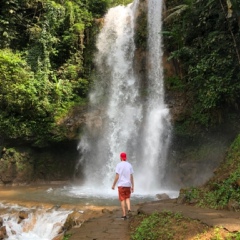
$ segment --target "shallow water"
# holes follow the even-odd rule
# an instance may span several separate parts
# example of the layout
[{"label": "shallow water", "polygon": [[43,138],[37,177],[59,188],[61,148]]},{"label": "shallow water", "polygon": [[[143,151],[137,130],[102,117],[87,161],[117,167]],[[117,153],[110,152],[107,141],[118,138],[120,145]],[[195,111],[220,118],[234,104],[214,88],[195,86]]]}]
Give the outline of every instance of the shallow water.
[{"label": "shallow water", "polygon": [[[94,188],[86,186],[67,185],[61,186],[49,186],[45,186],[11,187],[4,187],[0,188],[0,202],[10,203],[12,202],[19,203],[19,202],[27,204],[30,203],[35,203],[36,205],[43,204],[56,205],[89,206],[119,206],[117,187],[115,190],[110,189]],[[157,190],[150,193],[138,192],[132,193],[131,200],[132,204],[136,204],[148,201],[152,201],[157,200],[156,194],[163,193],[169,194],[170,198],[174,198],[178,196],[178,191],[164,190]]]},{"label": "shallow water", "polygon": [[[102,188],[100,187],[96,188],[84,186],[65,185],[61,186],[49,185],[44,186],[12,187],[4,187],[0,188],[0,212],[7,230],[9,240],[51,240],[59,231],[59,230],[64,223],[69,213],[76,211],[84,215],[88,209],[98,211],[104,208],[120,208],[120,203],[119,205],[117,187],[115,190]],[[178,196],[178,191],[166,191],[160,190],[152,193],[145,193],[137,192],[132,194],[131,201],[132,205],[149,201],[157,200],[156,194],[165,193],[174,198]],[[23,220],[21,223],[18,223],[18,215],[21,210],[28,212],[28,218]]]}]

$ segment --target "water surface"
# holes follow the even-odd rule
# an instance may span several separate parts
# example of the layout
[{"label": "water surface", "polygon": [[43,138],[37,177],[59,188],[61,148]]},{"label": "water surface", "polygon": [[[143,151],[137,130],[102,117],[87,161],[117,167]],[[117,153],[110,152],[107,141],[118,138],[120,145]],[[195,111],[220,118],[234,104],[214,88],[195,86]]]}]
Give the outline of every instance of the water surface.
[{"label": "water surface", "polygon": [[[41,204],[52,205],[59,205],[57,206],[65,205],[76,206],[76,205],[85,207],[90,206],[119,206],[118,194],[117,189],[113,190],[111,188],[107,189],[99,187],[98,189],[87,186],[65,185],[61,186],[45,185],[43,186],[26,186],[8,187],[4,187],[0,188],[0,202],[7,203],[21,203],[26,205],[30,203],[37,205]],[[131,195],[131,200],[132,204],[136,204],[144,202],[157,200],[156,194],[164,193],[168,194],[172,198],[178,197],[178,191],[161,190],[157,191],[147,193],[137,191]]]}]

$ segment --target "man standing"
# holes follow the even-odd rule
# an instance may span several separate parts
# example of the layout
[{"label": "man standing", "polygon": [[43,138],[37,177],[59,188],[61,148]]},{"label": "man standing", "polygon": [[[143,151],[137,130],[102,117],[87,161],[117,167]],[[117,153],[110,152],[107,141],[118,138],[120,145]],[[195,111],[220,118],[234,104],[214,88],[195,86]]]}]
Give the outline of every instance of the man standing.
[{"label": "man standing", "polygon": [[133,170],[132,166],[129,162],[125,161],[127,160],[127,156],[125,152],[120,153],[120,158],[121,162],[117,164],[116,169],[116,174],[112,187],[113,191],[115,188],[116,183],[118,183],[118,189],[119,199],[121,203],[122,213],[123,211],[122,219],[126,220],[126,206],[129,214],[131,212],[131,208],[130,201],[131,192],[134,192],[134,187]]}]

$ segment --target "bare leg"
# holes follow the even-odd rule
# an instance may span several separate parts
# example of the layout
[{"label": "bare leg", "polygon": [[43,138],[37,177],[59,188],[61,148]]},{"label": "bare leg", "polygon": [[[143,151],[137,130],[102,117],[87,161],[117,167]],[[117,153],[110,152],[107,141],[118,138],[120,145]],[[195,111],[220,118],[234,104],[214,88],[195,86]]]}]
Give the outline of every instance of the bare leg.
[{"label": "bare leg", "polygon": [[128,211],[131,210],[130,199],[131,198],[127,198],[126,201],[126,203]]},{"label": "bare leg", "polygon": [[126,209],[125,208],[126,204],[126,200],[122,200],[124,201],[121,201],[121,209],[122,207],[123,216],[126,216]]}]

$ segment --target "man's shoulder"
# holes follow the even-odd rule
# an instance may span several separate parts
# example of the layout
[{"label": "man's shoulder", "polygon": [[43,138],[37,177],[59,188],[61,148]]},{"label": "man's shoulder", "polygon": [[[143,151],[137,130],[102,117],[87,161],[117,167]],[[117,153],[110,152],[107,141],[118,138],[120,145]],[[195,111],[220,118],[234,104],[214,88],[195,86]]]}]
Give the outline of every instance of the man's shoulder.
[{"label": "man's shoulder", "polygon": [[126,161],[122,161],[118,163],[117,166],[123,166],[131,164],[130,163]]},{"label": "man's shoulder", "polygon": [[133,165],[129,162],[126,163],[130,166],[131,166]]},{"label": "man's shoulder", "polygon": [[117,163],[116,167],[118,167],[122,166],[122,162],[118,162],[120,163]]},{"label": "man's shoulder", "polygon": [[127,161],[122,161],[121,164],[123,166],[132,166],[131,163],[130,163]]}]

